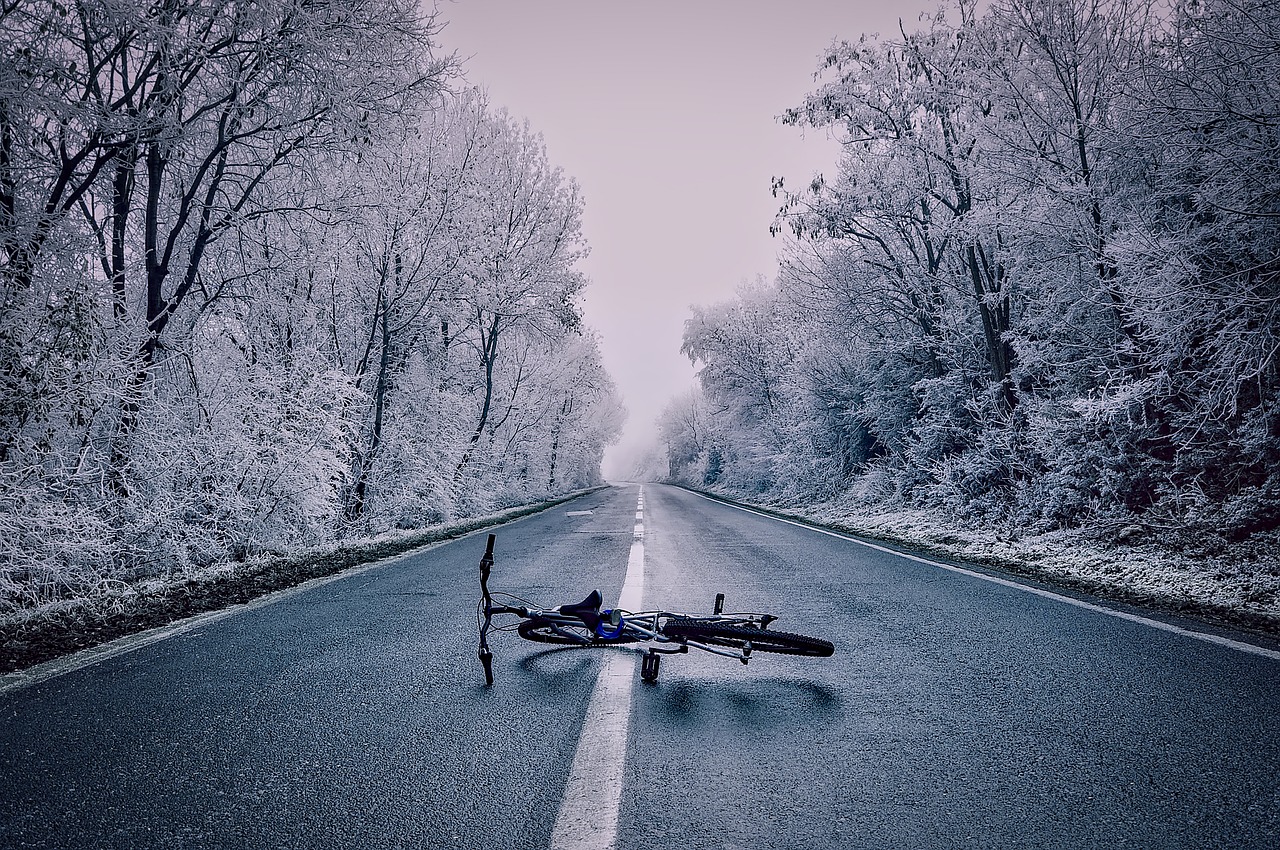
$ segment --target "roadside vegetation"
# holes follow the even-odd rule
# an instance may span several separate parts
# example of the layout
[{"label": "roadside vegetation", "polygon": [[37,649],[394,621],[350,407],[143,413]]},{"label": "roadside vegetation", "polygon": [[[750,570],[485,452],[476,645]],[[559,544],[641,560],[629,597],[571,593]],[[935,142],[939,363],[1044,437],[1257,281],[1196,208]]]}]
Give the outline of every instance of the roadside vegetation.
[{"label": "roadside vegetation", "polygon": [[130,598],[138,592],[235,572],[249,564],[455,522],[597,485],[603,448],[617,436],[625,414],[580,311],[583,201],[576,184],[549,161],[541,136],[472,89],[435,40],[439,24],[412,0],[254,0],[163,0],[156,2],[17,0],[0,5],[0,575],[0,623],[27,623],[31,611]]}]

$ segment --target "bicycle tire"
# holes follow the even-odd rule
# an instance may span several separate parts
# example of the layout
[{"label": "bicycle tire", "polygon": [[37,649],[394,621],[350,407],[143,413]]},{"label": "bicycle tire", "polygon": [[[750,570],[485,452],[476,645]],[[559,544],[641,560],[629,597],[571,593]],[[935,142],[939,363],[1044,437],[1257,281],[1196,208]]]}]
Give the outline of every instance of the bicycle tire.
[{"label": "bicycle tire", "polygon": [[[518,627],[518,634],[524,639],[537,642],[568,646],[588,647],[613,645],[637,642],[640,638],[626,632],[616,637],[606,638],[591,634],[589,642],[581,642],[554,631],[554,627],[559,626],[563,628],[564,624],[555,622],[546,618],[531,618],[521,622]],[[583,638],[589,634],[585,625],[579,624],[571,627],[581,631]]]},{"label": "bicycle tire", "polygon": [[672,619],[665,624],[663,631],[668,637],[690,639],[713,645],[740,649],[748,642],[754,651],[813,657],[829,657],[834,653],[835,645],[826,640],[799,634],[695,619]]}]

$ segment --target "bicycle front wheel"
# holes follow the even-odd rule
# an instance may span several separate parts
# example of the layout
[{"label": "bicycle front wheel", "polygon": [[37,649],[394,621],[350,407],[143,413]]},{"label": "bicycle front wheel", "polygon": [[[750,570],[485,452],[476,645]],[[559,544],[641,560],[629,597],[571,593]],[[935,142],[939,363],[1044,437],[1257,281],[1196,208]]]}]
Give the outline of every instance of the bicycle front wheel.
[{"label": "bicycle front wheel", "polygon": [[827,640],[798,634],[690,618],[669,620],[662,630],[669,637],[682,638],[712,645],[740,649],[749,643],[753,652],[757,651],[813,657],[828,657],[834,653],[835,646]]},{"label": "bicycle front wheel", "polygon": [[618,637],[604,638],[596,635],[582,623],[565,624],[545,618],[532,618],[519,623],[518,632],[522,638],[537,642],[561,645],[589,647],[594,646],[604,646],[637,642],[640,638],[625,630]]}]

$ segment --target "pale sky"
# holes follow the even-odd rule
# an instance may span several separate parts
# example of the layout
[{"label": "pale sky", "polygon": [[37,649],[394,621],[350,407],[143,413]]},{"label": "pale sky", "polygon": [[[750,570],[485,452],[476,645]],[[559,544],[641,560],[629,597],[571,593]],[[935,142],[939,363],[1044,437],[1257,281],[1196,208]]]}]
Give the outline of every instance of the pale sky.
[{"label": "pale sky", "polygon": [[622,443],[606,456],[606,476],[625,476],[629,456],[656,437],[655,420],[669,399],[694,384],[694,368],[678,350],[690,306],[726,300],[743,281],[775,276],[781,241],[768,233],[779,203],[770,194],[771,177],[784,176],[790,186],[804,185],[815,171],[834,172],[838,146],[823,135],[782,126],[775,117],[812,91],[819,57],[835,38],[854,40],[864,32],[895,33],[900,16],[912,30],[920,11],[938,7],[936,0],[892,2],[858,0],[439,0],[442,47],[463,57],[468,80],[487,89],[492,103],[526,119],[545,139],[550,159],[581,185],[586,202],[584,232],[592,253],[581,268],[591,281],[584,302],[586,321],[599,332],[605,361],[630,413]]}]

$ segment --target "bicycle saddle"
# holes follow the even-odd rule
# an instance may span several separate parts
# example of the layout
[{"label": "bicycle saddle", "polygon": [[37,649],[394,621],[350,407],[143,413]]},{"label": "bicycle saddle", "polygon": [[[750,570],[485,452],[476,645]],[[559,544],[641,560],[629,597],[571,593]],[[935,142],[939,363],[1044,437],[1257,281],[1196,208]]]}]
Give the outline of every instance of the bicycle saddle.
[{"label": "bicycle saddle", "polygon": [[565,615],[577,617],[594,632],[601,622],[599,609],[602,602],[602,596],[598,590],[594,590],[589,596],[580,603],[560,606],[558,611]]}]

